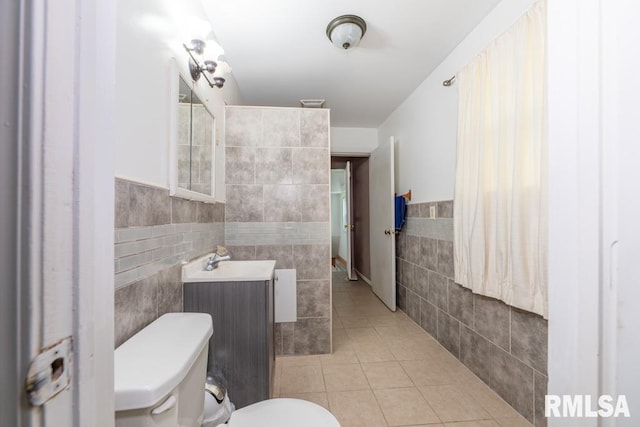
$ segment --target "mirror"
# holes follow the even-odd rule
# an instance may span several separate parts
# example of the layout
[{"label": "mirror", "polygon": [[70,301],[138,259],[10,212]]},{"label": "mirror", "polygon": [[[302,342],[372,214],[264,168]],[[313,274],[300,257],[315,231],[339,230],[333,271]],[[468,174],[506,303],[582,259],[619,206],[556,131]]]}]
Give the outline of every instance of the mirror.
[{"label": "mirror", "polygon": [[173,126],[171,148],[170,194],[194,200],[207,201],[211,202],[215,201],[214,195],[215,135],[215,119],[187,81],[177,71],[174,75],[177,80],[177,91],[173,97],[172,116]]}]

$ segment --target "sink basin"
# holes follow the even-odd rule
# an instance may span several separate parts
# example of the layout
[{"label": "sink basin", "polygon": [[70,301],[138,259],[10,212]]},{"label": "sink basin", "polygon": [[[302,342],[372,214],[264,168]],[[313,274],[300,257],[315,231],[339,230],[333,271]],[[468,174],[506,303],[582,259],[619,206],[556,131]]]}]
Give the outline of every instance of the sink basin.
[{"label": "sink basin", "polygon": [[223,261],[219,263],[217,268],[211,271],[203,270],[206,264],[206,260],[214,254],[209,254],[193,261],[182,268],[182,282],[186,283],[193,282],[222,282],[245,281],[259,281],[272,279],[274,274],[275,260],[237,260]]}]

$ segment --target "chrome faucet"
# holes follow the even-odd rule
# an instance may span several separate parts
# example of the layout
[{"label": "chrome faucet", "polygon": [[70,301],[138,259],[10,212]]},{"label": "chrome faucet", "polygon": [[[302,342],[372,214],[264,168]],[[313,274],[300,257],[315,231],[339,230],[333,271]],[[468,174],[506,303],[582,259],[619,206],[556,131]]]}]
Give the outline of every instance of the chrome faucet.
[{"label": "chrome faucet", "polygon": [[217,251],[206,261],[205,270],[207,271],[211,271],[217,268],[219,263],[222,261],[230,260],[231,256],[228,251],[224,248],[219,246]]}]

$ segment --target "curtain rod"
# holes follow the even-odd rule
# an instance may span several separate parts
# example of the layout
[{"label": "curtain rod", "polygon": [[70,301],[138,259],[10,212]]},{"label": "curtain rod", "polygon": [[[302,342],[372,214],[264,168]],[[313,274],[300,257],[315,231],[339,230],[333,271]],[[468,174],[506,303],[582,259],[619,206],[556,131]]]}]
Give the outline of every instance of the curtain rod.
[{"label": "curtain rod", "polygon": [[451,79],[445,80],[443,82],[443,86],[449,87],[450,86],[454,83],[455,83],[455,79],[456,77],[455,75],[450,78]]}]

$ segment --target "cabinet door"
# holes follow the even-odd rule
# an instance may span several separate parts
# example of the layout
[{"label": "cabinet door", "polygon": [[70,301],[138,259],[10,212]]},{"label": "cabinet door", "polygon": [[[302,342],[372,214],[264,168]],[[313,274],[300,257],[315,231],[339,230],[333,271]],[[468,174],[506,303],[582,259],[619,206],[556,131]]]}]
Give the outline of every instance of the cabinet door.
[{"label": "cabinet door", "polygon": [[268,338],[266,325],[268,316],[267,296],[269,291],[264,281],[254,282],[205,283],[189,283],[184,285],[184,311],[209,313],[213,320],[213,334],[210,340],[208,364],[207,368],[209,372],[222,374],[226,381],[231,401],[239,408],[269,398],[270,376],[268,358],[268,341],[274,338]]}]

